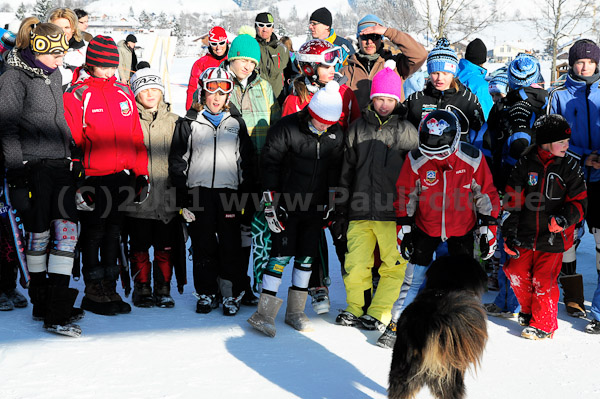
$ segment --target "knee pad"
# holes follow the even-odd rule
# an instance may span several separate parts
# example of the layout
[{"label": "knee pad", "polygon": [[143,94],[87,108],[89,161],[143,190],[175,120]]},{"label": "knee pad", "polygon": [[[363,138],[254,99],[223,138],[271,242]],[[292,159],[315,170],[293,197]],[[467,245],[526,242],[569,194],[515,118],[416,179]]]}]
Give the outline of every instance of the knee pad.
[{"label": "knee pad", "polygon": [[77,243],[78,235],[77,223],[62,219],[52,220],[51,224],[54,236],[53,245],[52,250],[57,251],[71,253],[75,253],[75,247]]},{"label": "knee pad", "polygon": [[291,258],[290,256],[282,256],[280,257],[271,257],[268,263],[265,273],[273,276],[281,278],[283,271],[285,267],[289,262]]},{"label": "knee pad", "polygon": [[50,229],[40,233],[29,233],[29,238],[27,242],[27,253],[29,254],[36,255],[45,254],[47,250],[48,244],[50,240]]}]

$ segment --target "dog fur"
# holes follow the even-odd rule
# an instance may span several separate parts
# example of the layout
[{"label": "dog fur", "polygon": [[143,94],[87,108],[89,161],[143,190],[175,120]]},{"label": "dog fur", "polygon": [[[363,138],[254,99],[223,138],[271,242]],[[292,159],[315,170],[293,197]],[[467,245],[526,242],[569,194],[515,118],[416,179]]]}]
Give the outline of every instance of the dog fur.
[{"label": "dog fur", "polygon": [[425,288],[403,312],[397,324],[397,337],[394,347],[390,373],[388,394],[390,399],[413,399],[425,384],[435,397],[441,399],[461,399],[465,397],[464,375],[467,369],[479,365],[487,340],[487,317],[481,303],[481,297],[487,284],[487,276],[480,264],[468,255],[442,257],[433,262],[426,274],[427,278]]}]

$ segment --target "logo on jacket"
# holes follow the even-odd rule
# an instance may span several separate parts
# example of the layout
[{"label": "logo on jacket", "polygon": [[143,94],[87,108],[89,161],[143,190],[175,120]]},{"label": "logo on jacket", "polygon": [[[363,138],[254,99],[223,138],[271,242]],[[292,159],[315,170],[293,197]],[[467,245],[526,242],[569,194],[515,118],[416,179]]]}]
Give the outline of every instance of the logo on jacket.
[{"label": "logo on jacket", "polygon": [[126,101],[119,103],[120,108],[121,110],[121,114],[124,116],[129,116],[131,113],[131,109],[128,102]]},{"label": "logo on jacket", "polygon": [[91,113],[92,112],[93,113],[98,113],[103,112],[105,111],[101,108],[97,109],[92,109]]},{"label": "logo on jacket", "polygon": [[427,126],[430,134],[438,136],[442,135],[444,130],[450,126],[450,124],[444,120],[442,119],[438,122],[434,117],[427,122]]},{"label": "logo on jacket", "polygon": [[429,184],[432,184],[437,181],[437,171],[433,170],[430,170],[426,172],[426,177],[425,181]]},{"label": "logo on jacket", "polygon": [[536,172],[529,172],[528,177],[528,183],[530,186],[534,186],[537,184],[538,180],[538,173]]}]

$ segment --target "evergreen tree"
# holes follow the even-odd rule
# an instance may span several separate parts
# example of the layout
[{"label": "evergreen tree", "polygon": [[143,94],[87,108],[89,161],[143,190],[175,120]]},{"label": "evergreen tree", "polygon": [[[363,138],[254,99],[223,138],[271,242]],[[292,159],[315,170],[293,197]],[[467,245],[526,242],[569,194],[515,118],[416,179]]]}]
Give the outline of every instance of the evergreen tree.
[{"label": "evergreen tree", "polygon": [[19,20],[19,21],[23,20],[26,16],[27,12],[27,8],[25,7],[24,3],[21,3],[17,9],[15,14],[15,18]]},{"label": "evergreen tree", "polygon": [[150,29],[152,26],[152,18],[147,14],[145,10],[141,10],[143,11],[139,14],[138,20],[141,28],[146,29]]},{"label": "evergreen tree", "polygon": [[162,29],[168,29],[172,27],[172,23],[167,17],[166,13],[162,12],[158,15],[157,22],[157,28]]},{"label": "evergreen tree", "polygon": [[128,16],[131,17],[135,17],[135,14],[133,9],[132,6],[130,6]]},{"label": "evergreen tree", "polygon": [[51,9],[55,7],[54,4],[54,0],[36,0],[36,2],[33,9],[33,15],[37,17],[42,21],[45,21],[46,18],[48,13]]}]

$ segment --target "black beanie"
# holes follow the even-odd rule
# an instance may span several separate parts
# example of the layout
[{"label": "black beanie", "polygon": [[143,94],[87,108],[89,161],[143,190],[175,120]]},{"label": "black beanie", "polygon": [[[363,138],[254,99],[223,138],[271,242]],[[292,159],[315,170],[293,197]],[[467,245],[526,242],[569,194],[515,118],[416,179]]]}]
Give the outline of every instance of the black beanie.
[{"label": "black beanie", "polygon": [[256,15],[255,22],[268,23],[274,23],[274,20],[273,15],[267,12],[263,12]]},{"label": "black beanie", "polygon": [[475,40],[471,41],[468,45],[466,49],[465,55],[465,59],[477,65],[481,65],[485,63],[487,59],[487,49],[485,45],[481,39],[477,38]]},{"label": "black beanie", "polygon": [[314,21],[319,22],[327,26],[331,27],[332,25],[332,14],[327,8],[323,7],[314,11],[311,15],[309,19],[309,21]]},{"label": "black beanie", "polygon": [[548,115],[544,115],[537,119],[533,126],[536,142],[539,145],[555,142],[571,138],[571,131],[570,126],[564,117],[558,114],[552,114]]},{"label": "black beanie", "polygon": [[130,42],[137,43],[137,38],[133,34],[129,34],[129,36],[128,34],[125,40],[125,42]]}]

